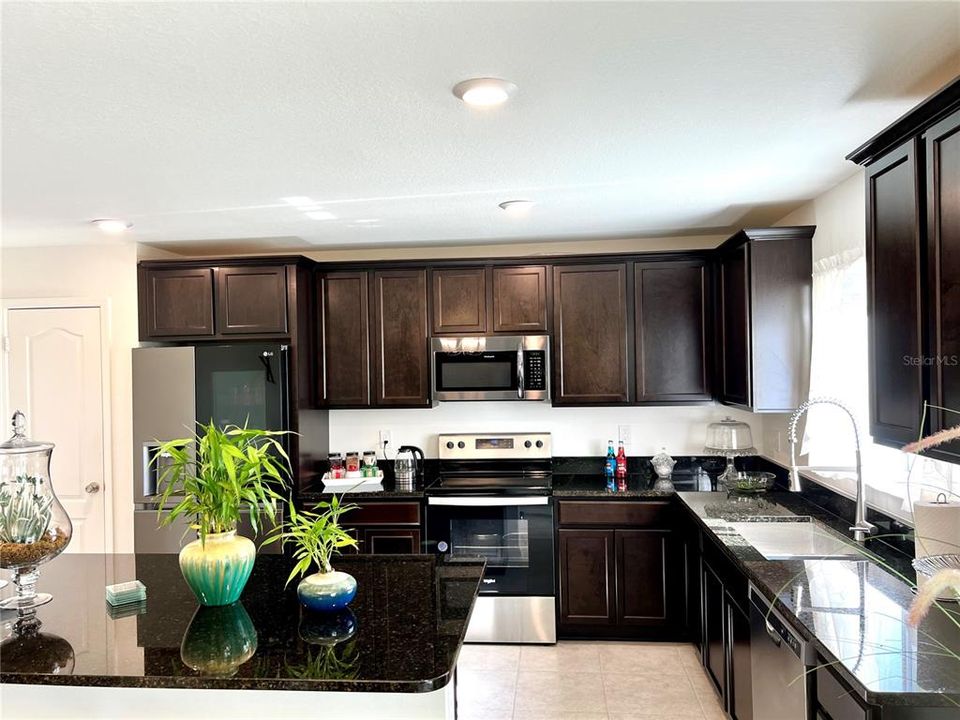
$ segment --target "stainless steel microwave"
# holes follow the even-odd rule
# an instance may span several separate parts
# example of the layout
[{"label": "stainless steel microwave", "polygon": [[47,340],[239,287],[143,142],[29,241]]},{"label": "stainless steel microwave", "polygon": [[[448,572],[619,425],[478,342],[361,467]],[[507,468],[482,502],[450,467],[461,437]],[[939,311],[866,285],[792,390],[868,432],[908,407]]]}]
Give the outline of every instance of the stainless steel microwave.
[{"label": "stainless steel microwave", "polygon": [[516,400],[544,401],[550,399],[549,352],[549,337],[540,336],[481,336],[433,338],[432,345],[433,398],[439,401]]}]

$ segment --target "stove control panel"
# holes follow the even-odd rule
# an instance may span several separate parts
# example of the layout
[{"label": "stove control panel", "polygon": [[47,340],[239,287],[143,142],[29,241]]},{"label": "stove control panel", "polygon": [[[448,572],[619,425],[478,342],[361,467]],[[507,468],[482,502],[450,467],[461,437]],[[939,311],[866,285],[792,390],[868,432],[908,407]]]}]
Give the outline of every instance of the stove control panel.
[{"label": "stove control panel", "polygon": [[438,434],[438,456],[441,460],[446,459],[468,460],[477,459],[548,459],[552,457],[551,433],[491,433],[487,434]]}]

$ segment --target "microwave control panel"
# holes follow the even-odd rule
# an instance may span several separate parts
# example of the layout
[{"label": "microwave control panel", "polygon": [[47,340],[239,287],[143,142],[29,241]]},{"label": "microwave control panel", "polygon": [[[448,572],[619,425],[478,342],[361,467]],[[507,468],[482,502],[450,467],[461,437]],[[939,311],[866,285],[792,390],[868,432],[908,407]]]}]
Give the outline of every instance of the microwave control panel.
[{"label": "microwave control panel", "polygon": [[540,391],[546,390],[546,352],[541,350],[524,351],[524,386],[525,390]]}]

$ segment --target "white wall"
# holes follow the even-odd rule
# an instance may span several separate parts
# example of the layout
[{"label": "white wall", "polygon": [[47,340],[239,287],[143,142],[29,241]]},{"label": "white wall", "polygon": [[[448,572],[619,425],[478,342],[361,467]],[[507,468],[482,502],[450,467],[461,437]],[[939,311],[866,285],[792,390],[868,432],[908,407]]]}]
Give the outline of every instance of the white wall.
[{"label": "white wall", "polygon": [[702,452],[706,425],[727,415],[752,424],[756,443],[761,441],[764,417],[714,404],[683,407],[609,407],[587,408],[553,407],[545,402],[472,402],[442,403],[431,409],[330,410],[330,450],[342,452],[377,448],[380,430],[390,430],[394,450],[402,444],[416,445],[424,450],[427,457],[437,457],[437,434],[444,432],[485,432],[546,431],[552,433],[554,456],[596,456],[605,454],[607,440],[618,440],[618,425],[630,425],[632,440],[627,450],[630,455],[653,455],[663,446],[673,455],[697,454]]},{"label": "white wall", "polygon": [[108,316],[108,337],[104,338],[109,348],[111,400],[110,406],[111,426],[109,433],[112,463],[112,497],[115,552],[133,552],[132,443],[132,404],[131,349],[138,344],[136,263],[138,250],[133,243],[104,246],[16,248],[0,248],[0,298],[5,300],[36,298],[82,298],[103,303]]},{"label": "white wall", "polygon": [[[858,170],[847,179],[774,224],[780,226],[815,224],[817,228],[813,238],[813,262],[835,255],[852,248],[863,247],[866,235],[865,224],[865,184],[863,170]],[[789,448],[786,437],[789,415],[766,415],[762,445],[767,456],[782,463],[790,463]]]}]

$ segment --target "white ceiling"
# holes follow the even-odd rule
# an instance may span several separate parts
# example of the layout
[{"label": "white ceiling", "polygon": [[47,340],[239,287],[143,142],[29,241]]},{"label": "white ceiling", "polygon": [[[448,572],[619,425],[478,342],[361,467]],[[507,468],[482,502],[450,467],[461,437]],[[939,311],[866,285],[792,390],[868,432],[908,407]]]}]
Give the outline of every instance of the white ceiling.
[{"label": "white ceiling", "polygon": [[[960,3],[563,3],[164,3],[3,3],[2,171],[3,240],[7,245],[104,242],[86,220],[107,215],[135,223],[127,238],[148,244],[244,240],[274,248],[345,247],[708,233],[750,223],[770,222],[854,172],[844,155],[960,70]],[[459,79],[487,75],[508,78],[520,87],[513,100],[497,110],[471,111],[449,92]],[[286,196],[308,196],[338,217],[313,221],[280,200]],[[538,203],[526,218],[510,218],[496,204],[517,197]]]}]

